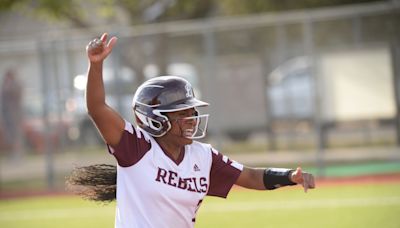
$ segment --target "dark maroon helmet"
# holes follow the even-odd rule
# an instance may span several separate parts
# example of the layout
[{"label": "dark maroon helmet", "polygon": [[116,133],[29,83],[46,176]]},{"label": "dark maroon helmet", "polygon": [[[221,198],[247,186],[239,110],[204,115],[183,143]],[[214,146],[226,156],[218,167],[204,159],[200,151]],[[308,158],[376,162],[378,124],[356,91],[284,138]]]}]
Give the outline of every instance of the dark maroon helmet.
[{"label": "dark maroon helmet", "polygon": [[138,125],[152,136],[156,137],[160,137],[167,133],[170,130],[171,126],[167,116],[162,113],[173,112],[209,105],[208,103],[196,99],[191,84],[186,80],[180,77],[174,76],[159,76],[151,79],[143,83],[137,90],[133,99],[133,107],[135,115],[139,120]]}]

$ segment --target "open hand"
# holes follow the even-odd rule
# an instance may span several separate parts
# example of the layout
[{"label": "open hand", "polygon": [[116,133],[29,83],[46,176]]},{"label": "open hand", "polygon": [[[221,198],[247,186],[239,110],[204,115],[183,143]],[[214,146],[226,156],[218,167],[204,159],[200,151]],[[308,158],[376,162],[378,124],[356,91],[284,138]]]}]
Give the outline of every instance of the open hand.
[{"label": "open hand", "polygon": [[90,43],[86,46],[86,50],[89,60],[89,61],[94,63],[103,61],[109,54],[111,51],[117,40],[117,37],[113,37],[107,42],[108,35],[109,34],[105,33],[100,37],[102,38],[96,38],[89,42]]},{"label": "open hand", "polygon": [[303,186],[305,192],[307,192],[308,189],[313,189],[315,188],[315,184],[314,177],[312,174],[305,172],[302,171],[301,167],[299,167],[294,171],[292,172],[291,177],[292,182],[294,182]]}]

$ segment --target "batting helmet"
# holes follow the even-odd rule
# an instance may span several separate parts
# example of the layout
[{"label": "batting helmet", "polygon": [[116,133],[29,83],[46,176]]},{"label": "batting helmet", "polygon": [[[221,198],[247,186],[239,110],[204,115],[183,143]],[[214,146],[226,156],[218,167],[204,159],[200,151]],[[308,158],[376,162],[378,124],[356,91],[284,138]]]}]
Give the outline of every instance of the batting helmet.
[{"label": "batting helmet", "polygon": [[[166,134],[171,129],[171,124],[168,118],[164,113],[173,112],[209,105],[208,103],[196,99],[191,84],[186,80],[180,77],[174,76],[162,76],[153,78],[143,83],[137,90],[134,96],[132,104],[135,115],[139,120],[137,125],[154,137],[160,137]],[[207,127],[208,115],[199,116],[197,113],[196,118],[205,117],[206,121],[205,128]],[[206,128],[203,131],[200,137],[194,136],[190,138],[199,138],[204,137]],[[198,134],[198,124],[195,130]],[[199,123],[200,119],[196,121]]]}]

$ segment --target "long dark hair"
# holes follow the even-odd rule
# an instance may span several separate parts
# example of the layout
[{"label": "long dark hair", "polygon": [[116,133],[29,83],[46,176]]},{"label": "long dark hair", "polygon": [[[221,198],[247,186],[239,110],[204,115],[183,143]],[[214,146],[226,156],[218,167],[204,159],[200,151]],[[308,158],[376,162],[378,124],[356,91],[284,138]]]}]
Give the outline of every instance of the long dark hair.
[{"label": "long dark hair", "polygon": [[108,202],[112,201],[116,199],[116,173],[117,173],[115,165],[101,164],[89,165],[91,166],[78,167],[74,168],[70,175],[66,179],[66,186],[68,190],[86,199],[97,201]]}]

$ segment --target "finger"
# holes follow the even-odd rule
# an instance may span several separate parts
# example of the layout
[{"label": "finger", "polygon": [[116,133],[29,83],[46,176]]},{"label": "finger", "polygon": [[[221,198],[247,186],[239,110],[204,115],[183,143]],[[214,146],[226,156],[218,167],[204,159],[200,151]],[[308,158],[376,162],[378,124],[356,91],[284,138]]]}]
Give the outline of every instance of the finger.
[{"label": "finger", "polygon": [[309,186],[309,184],[308,175],[303,175],[303,184],[304,192],[307,193]]},{"label": "finger", "polygon": [[295,172],[295,179],[297,183],[303,183],[304,179],[303,178],[303,173],[301,167],[298,167]]},{"label": "finger", "polygon": [[107,45],[108,48],[112,49],[116,42],[117,42],[118,38],[116,37],[112,37],[109,41]]},{"label": "finger", "polygon": [[93,47],[94,43],[94,40],[91,40],[86,47],[87,50],[92,47]]},{"label": "finger", "polygon": [[315,179],[313,175],[311,174],[307,174],[308,176],[307,178],[309,189],[314,189],[316,187],[315,183]]},{"label": "finger", "polygon": [[313,175],[311,173],[310,175],[310,188],[313,188],[311,189],[315,188],[315,180]]},{"label": "finger", "polygon": [[103,33],[100,39],[104,44],[107,40],[108,34],[109,33]]},{"label": "finger", "polygon": [[96,38],[89,42],[90,43],[86,46],[90,48],[95,48],[99,46],[102,46],[102,41],[100,39]]},{"label": "finger", "polygon": [[112,37],[109,41],[105,49],[105,52],[107,56],[111,51],[112,51],[113,47],[117,41],[117,38],[116,37]]},{"label": "finger", "polygon": [[102,40],[97,38],[93,41],[95,43],[92,45],[98,46],[102,46],[103,44]]},{"label": "finger", "polygon": [[87,48],[88,54],[92,55],[96,55],[102,53],[104,49],[104,47],[101,41],[102,40],[96,39],[98,40],[95,40],[91,43],[89,44]]},{"label": "finger", "polygon": [[296,171],[298,176],[301,177],[302,177],[303,171],[302,173],[302,168],[301,167],[297,167]]}]

